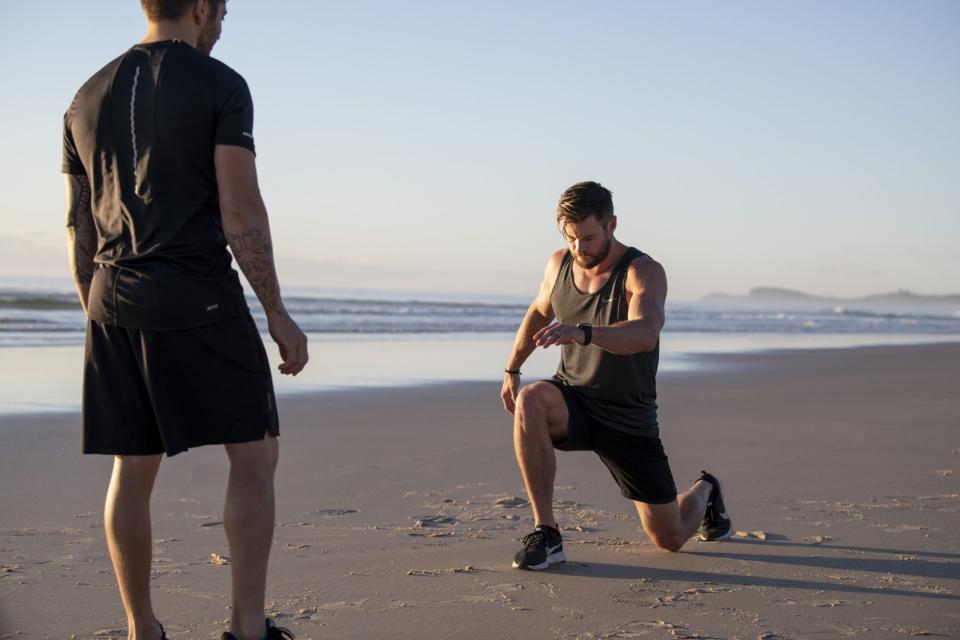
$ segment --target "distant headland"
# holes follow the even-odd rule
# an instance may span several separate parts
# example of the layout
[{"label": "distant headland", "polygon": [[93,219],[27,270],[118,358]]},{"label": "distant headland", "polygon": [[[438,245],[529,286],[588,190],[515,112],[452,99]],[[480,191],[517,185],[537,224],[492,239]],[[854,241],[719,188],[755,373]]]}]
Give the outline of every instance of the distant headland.
[{"label": "distant headland", "polygon": [[820,296],[790,289],[771,287],[758,287],[753,289],[746,295],[735,295],[723,293],[712,293],[703,297],[701,301],[706,304],[743,307],[775,307],[783,309],[817,309],[838,308],[878,312],[899,312],[960,313],[960,294],[934,296],[917,294],[906,290],[854,298],[845,298]]}]

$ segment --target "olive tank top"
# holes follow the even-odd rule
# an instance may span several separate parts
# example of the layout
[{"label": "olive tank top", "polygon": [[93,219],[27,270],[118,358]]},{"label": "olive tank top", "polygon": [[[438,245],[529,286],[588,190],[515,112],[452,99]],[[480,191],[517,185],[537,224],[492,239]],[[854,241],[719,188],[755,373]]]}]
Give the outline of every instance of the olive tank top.
[{"label": "olive tank top", "polygon": [[[561,360],[554,380],[568,387],[584,404],[589,418],[599,421],[612,428],[640,435],[659,435],[656,399],[656,378],[659,356],[659,339],[653,351],[624,355],[612,354],[592,344],[585,346],[574,344],[561,346]],[[572,254],[568,251],[564,257],[551,296],[552,307],[559,322],[572,325],[586,321],[595,326],[604,326],[627,320],[628,304],[626,293],[627,270],[632,261],[645,254],[630,246],[616,264],[608,280],[598,292],[587,294],[578,289],[574,281]]]}]

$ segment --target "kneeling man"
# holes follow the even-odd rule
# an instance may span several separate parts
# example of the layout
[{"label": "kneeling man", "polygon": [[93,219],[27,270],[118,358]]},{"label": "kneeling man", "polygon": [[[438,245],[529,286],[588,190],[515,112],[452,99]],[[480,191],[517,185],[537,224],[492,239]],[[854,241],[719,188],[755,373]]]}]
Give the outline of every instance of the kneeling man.
[{"label": "kneeling man", "polygon": [[[731,521],[725,510],[720,482],[706,471],[689,489],[678,495],[667,459],[659,438],[655,384],[667,286],[664,268],[649,256],[618,241],[611,192],[597,182],[580,182],[562,193],[556,218],[568,246],[550,256],[539,294],[526,313],[506,367],[501,396],[505,409],[514,415],[514,448],[535,517],[535,527],[514,559],[514,568],[540,570],[565,560],[561,537],[552,507],[556,461],[553,449],[568,451],[593,450],[608,468],[624,496],[635,503],[645,531],[658,547],[677,552],[696,531],[703,542],[725,538],[731,533]],[[546,347],[561,345],[561,361],[552,380],[534,382],[520,389],[520,367],[536,347]]]}]

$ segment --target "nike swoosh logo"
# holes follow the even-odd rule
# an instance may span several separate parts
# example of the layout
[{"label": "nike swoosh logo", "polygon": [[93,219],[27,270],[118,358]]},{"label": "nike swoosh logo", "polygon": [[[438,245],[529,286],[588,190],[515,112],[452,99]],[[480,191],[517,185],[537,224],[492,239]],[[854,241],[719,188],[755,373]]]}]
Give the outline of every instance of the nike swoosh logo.
[{"label": "nike swoosh logo", "polygon": [[721,513],[718,513],[718,517],[724,519],[728,519],[729,517],[726,511],[725,511]]},{"label": "nike swoosh logo", "polygon": [[555,546],[551,547],[548,545],[546,548],[546,552],[548,556],[558,549],[562,547],[562,543]]}]

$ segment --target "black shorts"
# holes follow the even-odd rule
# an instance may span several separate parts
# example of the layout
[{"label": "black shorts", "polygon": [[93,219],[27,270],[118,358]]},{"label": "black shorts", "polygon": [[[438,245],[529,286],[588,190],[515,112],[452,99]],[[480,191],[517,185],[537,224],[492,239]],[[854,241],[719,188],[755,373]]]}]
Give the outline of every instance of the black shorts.
[{"label": "black shorts", "polygon": [[565,401],[569,416],[567,439],[552,444],[560,451],[594,451],[608,469],[620,488],[623,496],[631,500],[652,504],[665,504],[675,501],[677,493],[670,466],[659,437],[632,434],[613,428],[590,416],[584,401],[566,386],[554,380],[545,380],[559,389]]},{"label": "black shorts", "polygon": [[256,326],[250,313],[216,323],[186,330],[158,331],[123,328],[91,320],[87,327],[82,414],[83,452],[118,455],[145,455],[165,453],[169,456],[200,445],[235,443],[262,440],[266,434],[279,435],[277,410],[268,360]]}]

